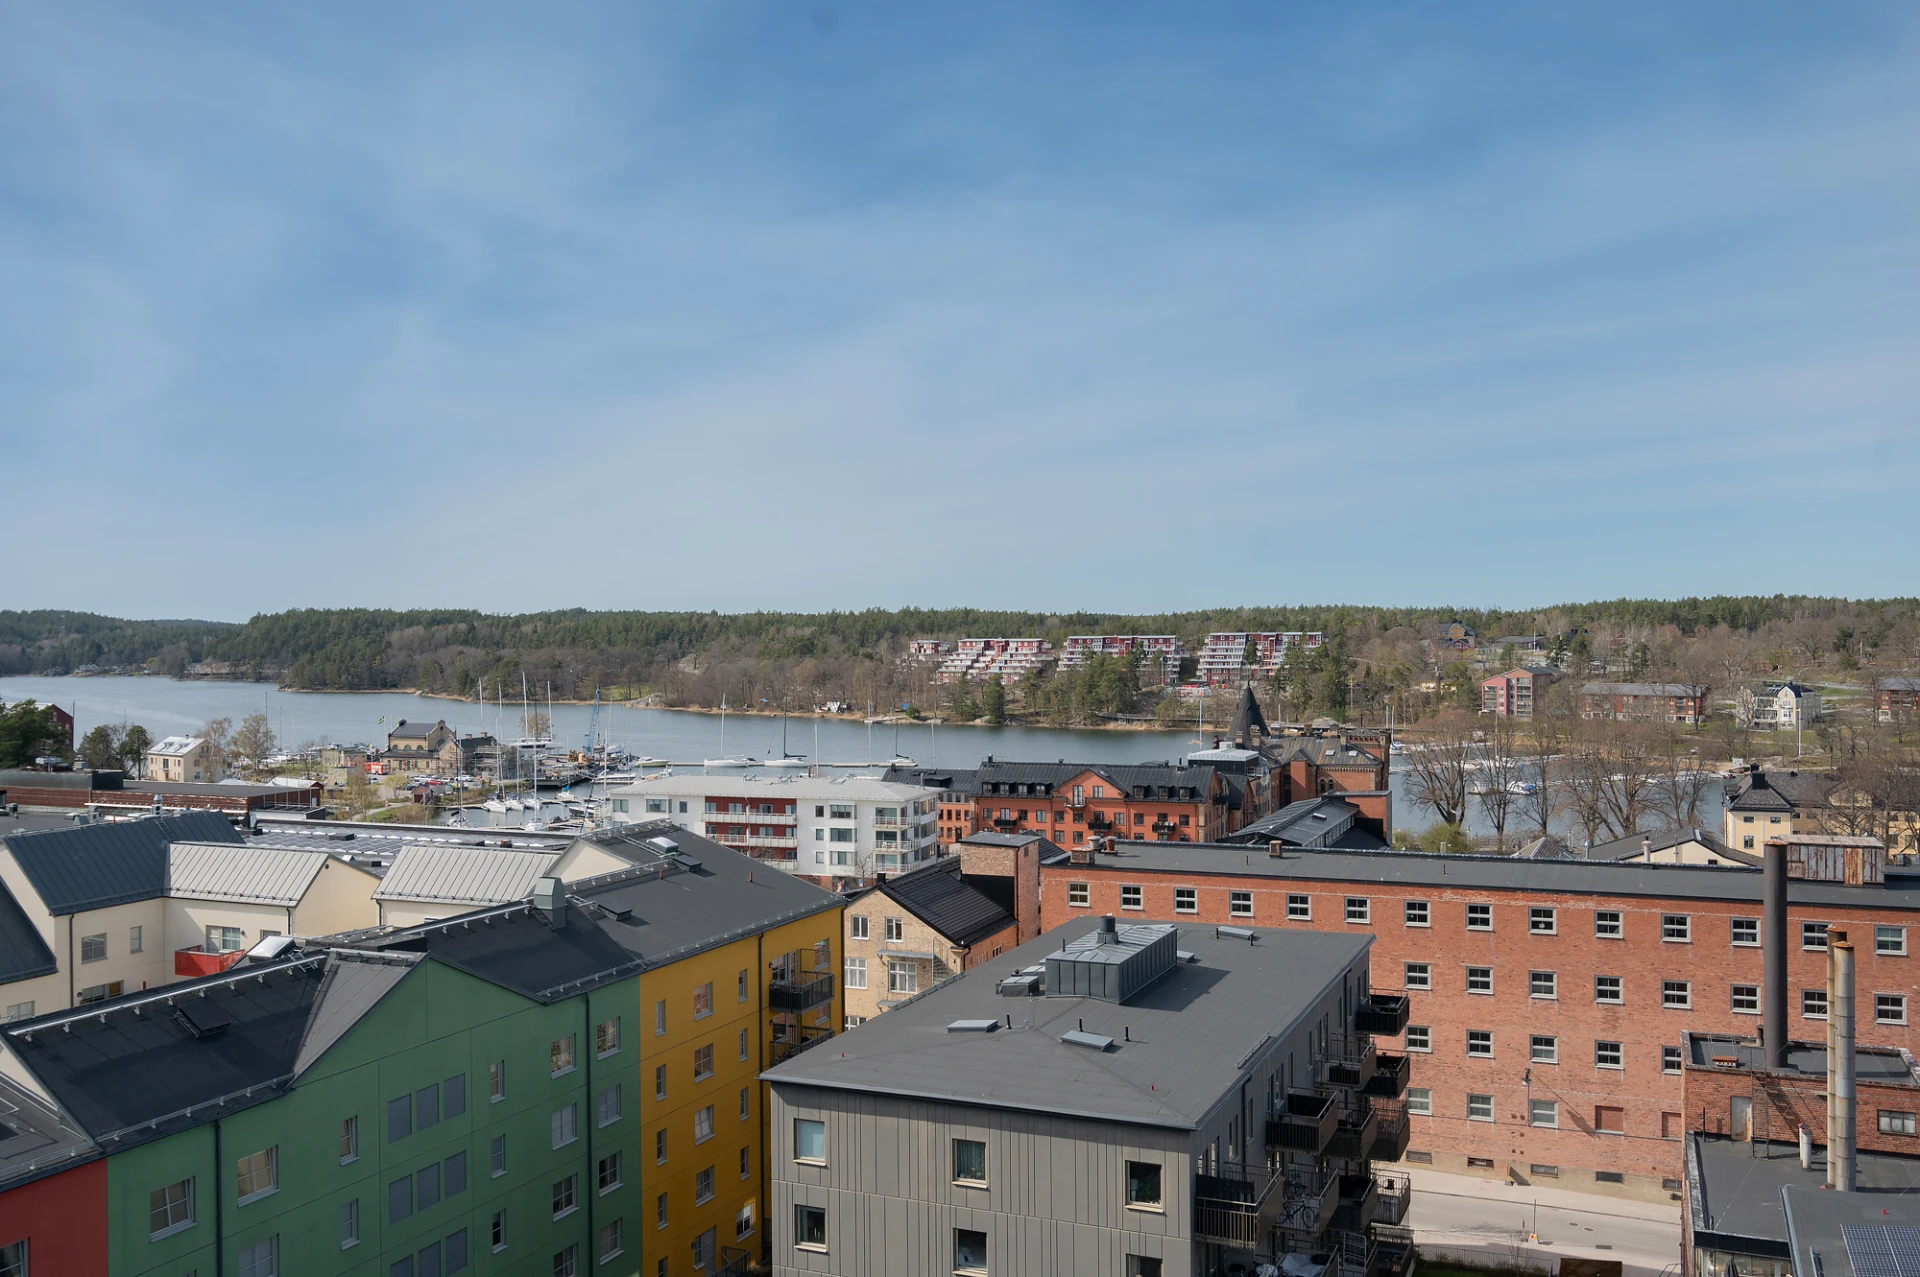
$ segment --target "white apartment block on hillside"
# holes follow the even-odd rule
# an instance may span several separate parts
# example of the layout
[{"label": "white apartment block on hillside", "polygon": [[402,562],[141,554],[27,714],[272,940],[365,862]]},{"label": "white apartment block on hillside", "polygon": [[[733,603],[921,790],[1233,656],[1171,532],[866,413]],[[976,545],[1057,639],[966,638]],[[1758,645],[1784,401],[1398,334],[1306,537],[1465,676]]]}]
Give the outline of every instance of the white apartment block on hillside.
[{"label": "white apartment block on hillside", "polygon": [[725,775],[663,775],[647,778],[613,792],[611,819],[616,825],[665,819],[789,872],[810,877],[869,877],[882,872],[897,872],[935,858],[939,791],[865,777],[764,777],[737,774]]}]

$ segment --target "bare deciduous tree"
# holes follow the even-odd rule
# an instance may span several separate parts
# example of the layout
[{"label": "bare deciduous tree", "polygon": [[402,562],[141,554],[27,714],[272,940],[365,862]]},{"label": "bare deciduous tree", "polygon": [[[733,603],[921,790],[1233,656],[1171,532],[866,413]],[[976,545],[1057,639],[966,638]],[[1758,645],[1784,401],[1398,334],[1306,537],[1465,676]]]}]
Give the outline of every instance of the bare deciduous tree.
[{"label": "bare deciduous tree", "polygon": [[1444,824],[1460,824],[1466,815],[1468,767],[1474,748],[1473,733],[1464,714],[1455,712],[1437,719],[1426,741],[1409,749],[1409,794],[1415,801],[1433,810]]}]

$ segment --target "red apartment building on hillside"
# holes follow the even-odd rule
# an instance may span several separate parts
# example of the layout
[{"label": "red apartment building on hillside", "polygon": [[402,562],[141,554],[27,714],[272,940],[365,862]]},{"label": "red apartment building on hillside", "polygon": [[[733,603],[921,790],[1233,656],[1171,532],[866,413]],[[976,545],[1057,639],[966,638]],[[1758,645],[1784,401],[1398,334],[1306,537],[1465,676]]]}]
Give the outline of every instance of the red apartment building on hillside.
[{"label": "red apartment building on hillside", "polygon": [[1524,666],[1483,679],[1481,683],[1482,712],[1501,717],[1532,719],[1536,707],[1544,702],[1548,690],[1557,675],[1557,670],[1534,666]]},{"label": "red apartment building on hillside", "polygon": [[1704,703],[1705,689],[1697,686],[1668,683],[1628,683],[1588,682],[1580,688],[1580,714],[1587,719],[1615,719],[1696,724],[1702,720],[1706,712]]}]

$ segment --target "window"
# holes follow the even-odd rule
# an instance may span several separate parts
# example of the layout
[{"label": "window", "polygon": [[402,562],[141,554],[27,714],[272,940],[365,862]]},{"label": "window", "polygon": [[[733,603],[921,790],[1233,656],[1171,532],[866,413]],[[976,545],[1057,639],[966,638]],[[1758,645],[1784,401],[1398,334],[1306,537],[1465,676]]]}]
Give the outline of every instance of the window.
[{"label": "window", "polygon": [[604,1127],[620,1119],[623,1107],[623,1087],[618,1083],[599,1090],[596,1103],[598,1127]]},{"label": "window", "polygon": [[1540,1035],[1532,1035],[1530,1039],[1530,1061],[1536,1063],[1557,1064],[1557,1040],[1554,1036]]},{"label": "window", "polygon": [[885,919],[885,940],[891,942],[897,942],[904,940],[904,922],[902,917],[890,917]]},{"label": "window", "polygon": [[1466,970],[1466,991],[1471,994],[1492,994],[1491,968],[1482,966],[1468,966]]},{"label": "window", "polygon": [[754,1230],[754,1217],[753,1204],[749,1202],[741,1207],[736,1215],[735,1230],[736,1240],[741,1240],[751,1235]]},{"label": "window", "polygon": [[103,960],[108,956],[105,933],[81,937],[81,956],[83,964]]},{"label": "window", "polygon": [[1493,1036],[1490,1030],[1471,1030],[1467,1030],[1467,1054],[1471,1057],[1491,1057],[1493,1053]]},{"label": "window", "polygon": [[8,1005],[5,1014],[5,1022],[10,1023],[24,1019],[31,1019],[34,1015],[35,1002],[31,1001]]},{"label": "window", "polygon": [[550,1043],[550,1074],[554,1076],[570,1071],[575,1067],[574,1037],[571,1033],[563,1037],[555,1039]]},{"label": "window", "polygon": [[1730,943],[1735,946],[1756,947],[1760,945],[1759,920],[1752,918],[1732,918],[1730,922]]},{"label": "window", "polygon": [[1127,1204],[1131,1206],[1157,1208],[1162,1206],[1162,1168],[1160,1164],[1134,1161],[1127,1161]]},{"label": "window", "polygon": [[1623,1068],[1622,1044],[1617,1041],[1595,1041],[1595,1066],[1601,1068],[1618,1069]]},{"label": "window", "polygon": [[150,1236],[156,1238],[167,1235],[193,1224],[193,1179],[187,1178],[150,1192]]},{"label": "window", "polygon": [[277,1145],[242,1157],[238,1160],[236,1180],[237,1198],[240,1204],[275,1190],[277,1186]]},{"label": "window", "polygon": [[750,1119],[750,1088],[742,1087],[739,1092],[739,1120],[746,1121]]},{"label": "window", "polygon": [[435,1163],[422,1168],[415,1173],[415,1210],[424,1210],[437,1204],[441,1199],[440,1165]]},{"label": "window", "polygon": [[[1197,913],[1197,890],[1189,887],[1175,888],[1174,895],[1174,910],[1179,913]],[[1247,895],[1249,902],[1248,912],[1251,912],[1250,893],[1234,893],[1238,895]]]},{"label": "window", "polygon": [[1492,931],[1491,904],[1467,904],[1466,909],[1466,930]]},{"label": "window", "polygon": [[656,1160],[657,1164],[664,1164],[667,1160],[667,1133],[664,1127],[656,1131],[655,1144]]},{"label": "window", "polygon": [[666,1065],[656,1065],[654,1073],[655,1081],[656,1100],[665,1100],[667,1093],[667,1070]]},{"label": "window", "polygon": [[1530,1164],[1528,1173],[1532,1176],[1542,1178],[1559,1178],[1559,1169],[1556,1165],[1540,1164]]},{"label": "window", "polygon": [[89,1004],[120,996],[123,991],[123,981],[114,981],[82,988],[75,994],[75,1001],[79,1004]]},{"label": "window", "polygon": [[1827,922],[1803,921],[1800,928],[1802,950],[1823,951],[1827,949],[1827,932],[1828,926]]},{"label": "window", "polygon": [[667,1227],[669,1222],[668,1203],[668,1196],[665,1192],[658,1194],[656,1201],[656,1229],[663,1229]]},{"label": "window", "polygon": [[954,1232],[954,1268],[957,1273],[983,1273],[987,1272],[986,1239],[985,1231],[956,1228]]},{"label": "window", "polygon": [[1469,1120],[1490,1122],[1494,1120],[1494,1107],[1492,1095],[1470,1093],[1467,1097],[1467,1115]]},{"label": "window", "polygon": [[1288,894],[1287,899],[1287,919],[1295,921],[1309,921],[1311,917],[1310,897],[1305,894]]},{"label": "window", "polygon": [[1874,1003],[1875,1023],[1901,1025],[1907,1023],[1907,1008],[1905,994],[1875,994]]},{"label": "window", "polygon": [[1529,1122],[1531,1126],[1553,1128],[1557,1127],[1557,1103],[1549,1099],[1531,1099],[1529,1103]]},{"label": "window", "polygon": [[713,1013],[713,984],[709,981],[696,987],[693,996],[693,1015],[695,1019],[705,1018]]},{"label": "window", "polygon": [[1161,1258],[1128,1254],[1126,1258],[1125,1277],[1163,1277],[1163,1262]]},{"label": "window", "polygon": [[552,1147],[557,1149],[573,1142],[577,1137],[577,1106],[572,1103],[552,1112],[550,1120]]},{"label": "window", "polygon": [[414,1180],[410,1174],[388,1182],[388,1209],[389,1223],[398,1223],[410,1217],[414,1210],[413,1199]]},{"label": "window", "polygon": [[1529,987],[1530,997],[1550,999],[1557,997],[1557,980],[1555,972],[1545,971],[1531,971],[1529,977]]},{"label": "window", "polygon": [[1357,924],[1364,925],[1370,922],[1370,901],[1366,898],[1347,897],[1345,901],[1345,921],[1350,924]]},{"label": "window", "polygon": [[914,961],[903,959],[888,959],[888,992],[893,993],[913,994],[918,992],[918,968]]},{"label": "window", "polygon": [[1667,1045],[1662,1047],[1662,1072],[1667,1073],[1677,1073],[1682,1071],[1682,1059],[1681,1048],[1676,1045]]},{"label": "window", "polygon": [[1410,1052],[1427,1052],[1431,1050],[1430,1041],[1430,1030],[1429,1026],[1409,1025],[1405,1032],[1405,1047]]},{"label": "window", "polygon": [[1690,915],[1666,914],[1662,916],[1662,938],[1664,942],[1690,943]]},{"label": "window", "polygon": [[496,1060],[489,1065],[489,1094],[490,1102],[499,1102],[504,1100],[506,1096],[504,1060]]},{"label": "window", "polygon": [[739,1151],[739,1175],[742,1180],[747,1179],[750,1174],[750,1147],[742,1146]]},{"label": "window", "polygon": [[849,935],[852,940],[869,940],[869,920],[865,915],[849,916]]},{"label": "window", "polygon": [[143,928],[139,926],[130,927],[129,938],[129,953],[136,954],[143,952]]},{"label": "window", "polygon": [[447,1079],[441,1084],[442,1116],[447,1120],[463,1115],[466,1108],[466,1082],[464,1072]]},{"label": "window", "polygon": [[1427,1088],[1408,1088],[1406,1092],[1406,1110],[1409,1114],[1420,1115],[1432,1115],[1432,1097],[1431,1090]]},{"label": "window", "polygon": [[[748,1030],[743,1028],[738,1031],[737,1042],[738,1058],[743,1061],[747,1060],[749,1052],[749,1045]],[[859,987],[865,988],[864,983]]]},{"label": "window", "polygon": [[599,1262],[606,1263],[623,1253],[622,1221],[617,1219],[600,1227],[598,1231],[598,1249]]},{"label": "window", "polygon": [[1595,915],[1594,935],[1599,938],[1623,938],[1623,920],[1621,911],[1611,910],[1596,910]]},{"label": "window", "polygon": [[695,1081],[701,1081],[711,1076],[713,1072],[713,1048],[711,1044],[707,1044],[695,1049],[693,1067]]},{"label": "window", "polygon": [[458,1151],[446,1158],[442,1166],[444,1187],[446,1196],[451,1197],[465,1192],[467,1180],[467,1155],[465,1151]]},{"label": "window", "polygon": [[[24,1239],[0,1247],[0,1277],[28,1277],[28,1241]],[[191,1272],[187,1277],[194,1277]]]},{"label": "window", "polygon": [[244,931],[239,928],[219,926],[207,926],[206,931],[205,951],[212,953],[226,953],[246,947]]},{"label": "window", "polygon": [[824,1209],[816,1206],[795,1205],[795,1228],[796,1248],[825,1251],[826,1247],[826,1222]]},{"label": "window", "polygon": [[342,1164],[358,1159],[358,1149],[357,1116],[351,1116],[342,1120],[340,1124],[339,1159]]},{"label": "window", "polygon": [[1534,934],[1555,934],[1557,929],[1555,907],[1529,907],[1529,933]]},{"label": "window", "polygon": [[552,1268],[553,1277],[578,1277],[578,1244],[574,1243],[554,1254]]},{"label": "window", "polygon": [[1662,982],[1662,1006],[1666,1008],[1685,1009],[1691,1007],[1690,982],[1667,980]]},{"label": "window", "polygon": [[1878,1110],[1878,1129],[1880,1133],[1912,1136],[1916,1134],[1916,1114],[1912,1112]]},{"label": "window", "polygon": [[1875,952],[1880,955],[1905,956],[1907,952],[1906,941],[1906,928],[1899,926],[1874,926]]},{"label": "window", "polygon": [[714,1195],[714,1168],[710,1166],[696,1172],[695,1183],[695,1205],[701,1205],[712,1199]]},{"label": "window", "polygon": [[655,1036],[666,1034],[667,1006],[665,1000],[657,1000],[655,1004]]},{"label": "window", "polygon": [[1623,1004],[1622,977],[1610,975],[1596,975],[1595,980],[1595,1001],[1604,1004]]},{"label": "window", "polygon": [[620,1024],[619,1017],[599,1022],[596,1031],[596,1047],[597,1055],[603,1058],[620,1051]]},{"label": "window", "polygon": [[357,1244],[359,1240],[358,1199],[342,1204],[340,1216],[340,1249],[347,1249]]},{"label": "window", "polygon": [[1068,902],[1071,907],[1088,907],[1090,903],[1089,885],[1085,882],[1068,882]]},{"label": "window", "polygon": [[1139,885],[1121,885],[1120,890],[1121,908],[1136,910],[1143,908],[1143,891]]},{"label": "window", "polygon": [[1426,963],[1407,962],[1404,968],[1404,986],[1409,990],[1431,990],[1430,964]]},{"label": "window", "polygon": [[965,1139],[953,1139],[954,1181],[981,1184],[986,1183],[986,1149],[984,1141]]},{"label": "window", "polygon": [[1430,926],[1429,915],[1429,902],[1422,900],[1407,900],[1404,905],[1404,924],[1410,927],[1426,927]]},{"label": "window", "polygon": [[490,1233],[492,1252],[499,1253],[507,1247],[506,1216],[504,1210],[497,1210],[492,1214]]},{"label": "window", "polygon": [[238,1277],[278,1277],[277,1253],[278,1249],[278,1234],[263,1240],[240,1248],[238,1254]]},{"label": "window", "polygon": [[1804,989],[1801,994],[1802,1016],[1806,1019],[1826,1019],[1828,1014],[1827,995],[1825,989]]},{"label": "window", "polygon": [[1251,918],[1254,914],[1253,896],[1251,891],[1231,891],[1230,896],[1230,913],[1234,916]]},{"label": "window", "polygon": [[554,1182],[551,1191],[551,1213],[556,1220],[576,1209],[576,1176],[568,1175],[562,1179]]},{"label": "window", "polygon": [[435,1083],[419,1089],[415,1096],[416,1129],[425,1130],[438,1124],[440,1120],[440,1087]]},{"label": "window", "polygon": [[694,1135],[696,1144],[704,1142],[713,1137],[714,1119],[714,1110],[712,1105],[708,1105],[697,1111],[694,1116]]},{"label": "window", "polygon": [[1757,1014],[1761,1011],[1759,986],[1750,984],[1733,984],[1730,989],[1731,997],[1731,1009],[1734,1013],[1747,1014]]}]

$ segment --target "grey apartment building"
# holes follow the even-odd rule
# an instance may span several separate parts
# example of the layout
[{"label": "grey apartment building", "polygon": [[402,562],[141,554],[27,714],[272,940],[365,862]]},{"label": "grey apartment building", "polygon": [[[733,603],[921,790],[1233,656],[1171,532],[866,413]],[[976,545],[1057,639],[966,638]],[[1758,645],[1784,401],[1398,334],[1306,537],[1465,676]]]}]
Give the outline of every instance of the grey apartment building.
[{"label": "grey apartment building", "polygon": [[1406,1057],[1376,1053],[1370,1035],[1404,1030],[1406,998],[1369,992],[1369,936],[1093,919],[1075,919],[763,1074],[771,1089],[768,1213],[773,1273],[875,1277],[952,1276],[1212,1277],[1299,1252],[1333,1257],[1327,1277],[1365,1277],[1395,1269],[1406,1257],[1392,1242],[1376,1242],[1374,1223],[1396,1221],[1406,1208],[1405,1180],[1384,1180],[1372,1168],[1405,1152],[1407,1122],[1396,1101],[1406,1081]]}]

